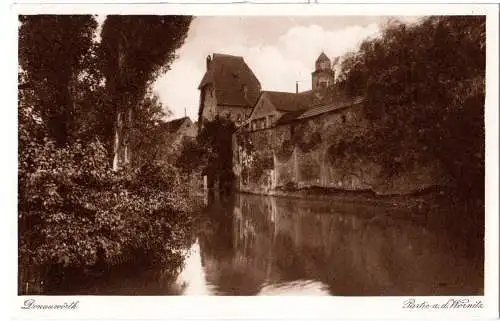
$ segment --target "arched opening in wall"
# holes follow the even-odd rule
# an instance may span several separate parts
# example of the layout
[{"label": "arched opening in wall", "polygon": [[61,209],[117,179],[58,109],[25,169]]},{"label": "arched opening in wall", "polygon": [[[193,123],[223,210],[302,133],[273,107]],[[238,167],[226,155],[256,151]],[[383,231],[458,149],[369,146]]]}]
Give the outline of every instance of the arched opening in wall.
[{"label": "arched opening in wall", "polygon": [[280,162],[286,162],[289,160],[293,153],[294,147],[291,141],[287,140],[285,140],[279,147],[275,152],[276,159]]},{"label": "arched opening in wall", "polygon": [[308,153],[315,150],[320,146],[322,142],[322,138],[320,133],[318,132],[320,131],[314,131],[313,133],[307,136],[302,136],[298,138],[300,139],[297,144],[301,151],[305,153]]},{"label": "arched opening in wall", "polygon": [[338,162],[344,158],[347,148],[347,144],[343,142],[338,142],[340,143],[330,145],[327,150],[326,157],[330,165],[331,164],[332,165]]}]

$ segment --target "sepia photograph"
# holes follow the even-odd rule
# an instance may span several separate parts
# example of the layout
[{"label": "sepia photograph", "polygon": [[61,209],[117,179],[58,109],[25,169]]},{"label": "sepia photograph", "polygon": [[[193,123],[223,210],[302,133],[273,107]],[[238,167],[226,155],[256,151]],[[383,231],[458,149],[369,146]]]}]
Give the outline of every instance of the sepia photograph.
[{"label": "sepia photograph", "polygon": [[[324,15],[320,16],[23,14],[18,16],[18,251],[18,296],[338,296],[343,297],[424,296],[485,296],[485,173],[486,15]],[[35,299],[23,301],[26,309],[37,306]]]}]

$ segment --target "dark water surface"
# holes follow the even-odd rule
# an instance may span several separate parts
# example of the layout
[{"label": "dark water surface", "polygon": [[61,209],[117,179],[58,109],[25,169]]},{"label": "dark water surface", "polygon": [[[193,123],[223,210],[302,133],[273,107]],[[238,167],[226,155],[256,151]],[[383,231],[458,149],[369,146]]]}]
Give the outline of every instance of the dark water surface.
[{"label": "dark water surface", "polygon": [[80,294],[145,295],[329,295],[352,296],[401,295],[481,295],[483,291],[484,240],[471,234],[466,223],[451,210],[412,211],[406,207],[349,202],[294,199],[239,194],[230,202],[211,205],[203,213],[195,241],[186,253],[184,264],[178,275],[172,276],[158,268],[123,277],[110,278],[77,290]]}]

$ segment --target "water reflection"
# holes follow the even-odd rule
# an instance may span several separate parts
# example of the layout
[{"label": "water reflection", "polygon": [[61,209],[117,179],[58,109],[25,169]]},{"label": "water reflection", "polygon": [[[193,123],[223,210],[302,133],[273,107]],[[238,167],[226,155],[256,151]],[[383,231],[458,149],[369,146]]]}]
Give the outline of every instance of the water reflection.
[{"label": "water reflection", "polygon": [[334,201],[318,201],[248,195],[241,194],[227,202],[218,202],[209,206],[201,216],[201,222],[194,243],[186,253],[183,265],[173,273],[170,269],[154,268],[127,275],[113,274],[90,283],[83,282],[85,286],[74,284],[64,294],[118,295],[329,295],[352,296],[399,295],[403,296],[430,295],[481,295],[483,291],[483,240],[464,230],[462,221],[452,210],[433,213],[417,213],[401,208]]},{"label": "water reflection", "polygon": [[182,289],[181,294],[184,295],[211,295],[212,293],[211,285],[207,283],[205,273],[203,269],[198,238],[186,255],[183,269],[176,281],[178,288]]},{"label": "water reflection", "polygon": [[371,205],[349,204],[247,195],[239,195],[232,204],[214,205],[206,214],[208,221],[199,236],[200,258],[205,287],[199,294],[234,295],[271,295],[275,294],[312,295],[436,295],[481,294],[483,276],[480,249],[470,247],[474,244],[438,227],[433,229],[399,218],[408,217],[410,213],[399,213],[394,209]]}]

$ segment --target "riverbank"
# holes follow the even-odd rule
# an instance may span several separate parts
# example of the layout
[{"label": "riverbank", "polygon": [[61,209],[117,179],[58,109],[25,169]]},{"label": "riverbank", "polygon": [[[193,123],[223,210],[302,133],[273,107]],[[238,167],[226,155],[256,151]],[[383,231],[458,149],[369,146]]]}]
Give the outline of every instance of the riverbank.
[{"label": "riverbank", "polygon": [[264,191],[256,190],[250,190],[242,189],[237,192],[248,194],[307,199],[322,200],[340,200],[344,202],[359,202],[369,204],[375,204],[402,207],[420,207],[430,203],[434,203],[437,201],[443,201],[456,195],[451,189],[441,188],[437,186],[433,186],[420,191],[408,194],[378,194],[370,190],[350,190],[331,188],[313,187],[299,188],[282,188]]},{"label": "riverbank", "polygon": [[414,193],[401,195],[381,195],[369,190],[363,190],[353,191],[328,188],[311,187],[298,189],[286,188],[263,192],[242,190],[238,193],[253,195],[258,195],[282,198],[304,200],[312,202],[323,202],[327,201],[334,206],[346,206],[373,207],[373,206],[387,209],[384,213],[388,218],[409,221],[413,223],[438,229],[444,228],[452,230],[457,234],[464,235],[480,239],[484,238],[484,199],[466,198],[458,194],[452,189],[435,186]]}]

